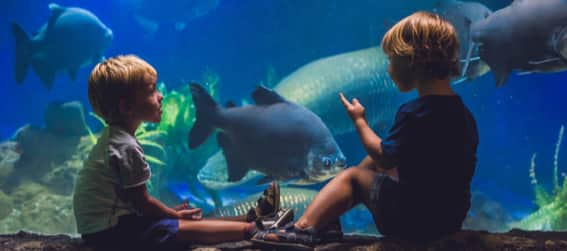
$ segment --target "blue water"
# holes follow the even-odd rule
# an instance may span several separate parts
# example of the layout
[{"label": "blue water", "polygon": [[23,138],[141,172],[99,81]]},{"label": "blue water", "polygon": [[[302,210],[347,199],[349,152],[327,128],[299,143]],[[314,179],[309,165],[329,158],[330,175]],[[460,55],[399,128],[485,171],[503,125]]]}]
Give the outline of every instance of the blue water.
[{"label": "blue water", "polygon": [[[209,69],[221,76],[220,93],[221,101],[238,100],[248,96],[253,87],[265,79],[267,70],[272,66],[279,78],[284,77],[299,67],[318,58],[378,45],[382,35],[397,20],[419,9],[430,9],[434,1],[339,1],[314,0],[310,1],[274,1],[252,0],[241,1],[221,0],[218,6],[208,14],[186,22],[185,30],[179,31],[171,23],[161,24],[158,31],[152,34],[146,31],[136,20],[128,3],[144,1],[58,1],[60,5],[80,6],[94,12],[114,33],[114,42],[105,52],[106,56],[135,53],[156,67],[159,80],[166,82],[169,88],[179,87],[191,80],[199,80],[205,70]],[[523,211],[534,208],[531,202],[533,197],[528,172],[532,153],[538,152],[536,171],[540,182],[549,184],[552,178],[553,156],[560,126],[567,123],[567,98],[567,73],[512,75],[505,86],[496,89],[492,73],[487,74],[473,81],[454,86],[477,119],[480,137],[478,164],[472,187],[486,193],[512,211]],[[13,71],[14,43],[9,24],[16,21],[31,35],[49,18],[48,1],[38,0],[9,0],[0,2],[0,67],[3,71],[0,80],[0,141],[10,138],[18,128],[28,123],[43,126],[43,114],[49,102],[79,100],[89,112],[86,83],[91,66],[79,69],[77,81],[71,81],[65,73],[59,73],[51,90],[45,89],[31,69],[22,85],[16,85]],[[365,156],[355,133],[337,136],[338,141],[352,166]],[[482,1],[494,10],[508,5],[511,1]],[[561,164],[567,152],[564,146],[559,153],[560,173],[566,170]],[[100,126],[91,116],[87,116],[87,123],[95,129]]]}]

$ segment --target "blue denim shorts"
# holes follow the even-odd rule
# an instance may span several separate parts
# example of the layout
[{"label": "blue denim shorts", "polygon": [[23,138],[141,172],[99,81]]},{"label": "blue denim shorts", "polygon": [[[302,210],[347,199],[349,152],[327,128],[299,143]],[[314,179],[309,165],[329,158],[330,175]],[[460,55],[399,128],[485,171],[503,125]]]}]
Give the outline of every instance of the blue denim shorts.
[{"label": "blue denim shorts", "polygon": [[177,219],[162,218],[145,216],[131,215],[119,216],[119,221],[117,225],[109,229],[94,233],[82,235],[82,238],[87,244],[107,250],[179,250],[183,246],[174,239],[178,232],[179,228]]}]

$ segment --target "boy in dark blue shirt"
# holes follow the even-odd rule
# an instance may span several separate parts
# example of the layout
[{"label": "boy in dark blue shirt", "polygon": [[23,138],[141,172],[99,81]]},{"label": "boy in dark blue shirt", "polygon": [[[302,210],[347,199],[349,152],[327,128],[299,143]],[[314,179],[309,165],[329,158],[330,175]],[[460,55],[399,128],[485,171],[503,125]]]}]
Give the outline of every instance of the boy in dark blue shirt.
[{"label": "boy in dark blue shirt", "polygon": [[384,235],[413,240],[431,240],[459,230],[470,206],[470,184],[476,164],[476,152],[478,141],[476,123],[470,112],[451,88],[450,79],[459,74],[459,46],[455,30],[451,24],[434,14],[426,12],[417,12],[403,19],[387,32],[382,41],[382,48],[390,60],[389,73],[401,93],[416,89],[420,97],[401,106],[397,112],[395,121],[387,138],[383,140],[372,131],[365,118],[365,109],[355,97],[351,102],[340,93],[340,98],[355,126],[368,156],[357,166],[343,171],[327,184],[314,199],[300,219],[282,228],[259,232],[254,236],[253,241],[278,245],[314,245],[323,241],[336,240],[343,235],[336,223],[340,215],[359,203],[364,203],[369,209],[380,232]]}]

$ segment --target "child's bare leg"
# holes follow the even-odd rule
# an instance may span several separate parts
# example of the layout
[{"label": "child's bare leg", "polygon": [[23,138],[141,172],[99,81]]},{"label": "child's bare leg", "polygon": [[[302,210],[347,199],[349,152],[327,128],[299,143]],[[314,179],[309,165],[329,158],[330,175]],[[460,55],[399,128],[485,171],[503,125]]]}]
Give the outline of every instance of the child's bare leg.
[{"label": "child's bare leg", "polygon": [[214,217],[210,217],[203,220],[221,220],[228,221],[243,222],[247,222],[247,215],[239,215],[237,216],[230,216]]},{"label": "child's bare leg", "polygon": [[177,240],[184,242],[211,244],[223,242],[244,240],[248,237],[252,228],[252,223],[220,220],[202,220],[198,221],[186,220],[179,220],[179,231],[176,236]]},{"label": "child's bare leg", "polygon": [[334,178],[317,194],[304,213],[296,223],[296,226],[303,229],[311,226],[316,229],[320,229],[326,225],[339,218],[343,213],[347,211],[355,205],[362,202],[368,205],[371,185],[376,172],[367,168],[353,167],[345,170],[340,173]]}]

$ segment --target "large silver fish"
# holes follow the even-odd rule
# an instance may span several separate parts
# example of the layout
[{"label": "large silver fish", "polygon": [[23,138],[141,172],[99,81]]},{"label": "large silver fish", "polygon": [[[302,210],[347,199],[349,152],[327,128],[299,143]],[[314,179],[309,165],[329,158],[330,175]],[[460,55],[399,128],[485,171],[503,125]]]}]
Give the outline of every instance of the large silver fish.
[{"label": "large silver fish", "polygon": [[513,70],[517,70],[524,73],[537,72],[552,72],[563,71],[567,69],[567,0],[516,0],[508,6],[497,11],[490,15],[485,19],[476,22],[471,25],[471,39],[479,45],[480,58],[488,64],[495,77],[497,86],[502,86],[506,81]]},{"label": "large silver fish", "polygon": [[293,72],[282,80],[273,89],[287,99],[306,107],[318,115],[335,135],[354,131],[354,127],[338,97],[340,91],[350,98],[356,98],[366,107],[366,115],[369,123],[381,132],[385,132],[390,126],[393,120],[395,112],[399,106],[407,97],[399,92],[389,76],[387,69],[389,64],[388,59],[379,46],[365,49],[349,52],[319,59],[309,63]]},{"label": "large silver fish", "polygon": [[304,107],[288,101],[270,89],[259,87],[253,92],[252,96],[256,104],[239,107],[220,108],[204,88],[197,84],[191,84],[191,91],[196,110],[196,121],[189,134],[188,145],[192,149],[202,144],[215,128],[222,129],[217,134],[217,140],[227,161],[228,181],[236,181],[242,179],[249,169],[259,171],[274,179],[285,180],[297,179],[302,183],[315,183],[323,181],[333,176],[344,168],[346,164],[346,159],[329,130],[319,117]]},{"label": "large silver fish", "polygon": [[[294,210],[295,215],[302,215],[304,211],[309,204],[318,192],[315,190],[282,187],[280,190],[280,207],[292,209]],[[221,208],[216,209],[212,212],[212,216],[222,217],[227,216],[234,216],[245,215],[249,209],[255,207],[258,199],[261,195],[261,192],[249,196],[235,203],[230,204]]]},{"label": "large silver fish", "polygon": [[[378,234],[372,217],[369,211],[362,205],[358,205],[341,216],[341,224],[344,232],[354,233],[355,232],[370,234]],[[280,208],[286,208],[293,209],[294,213],[294,218],[297,220],[304,212],[318,192],[317,190],[305,189],[299,188],[281,187],[280,192]],[[213,212],[208,216],[219,217],[246,215],[249,209],[255,207],[257,201],[261,194],[261,192],[249,196],[236,202],[211,211]]]},{"label": "large silver fish", "polygon": [[99,62],[103,57],[103,51],[110,45],[114,34],[91,12],[82,8],[70,7],[63,7],[53,3],[49,7],[51,14],[47,23],[43,25],[33,37],[29,38],[25,31],[18,24],[11,24],[16,43],[15,74],[17,84],[23,82],[30,65],[47,88],[51,88],[57,71],[67,71],[71,79],[75,80],[79,68],[89,64]]}]

